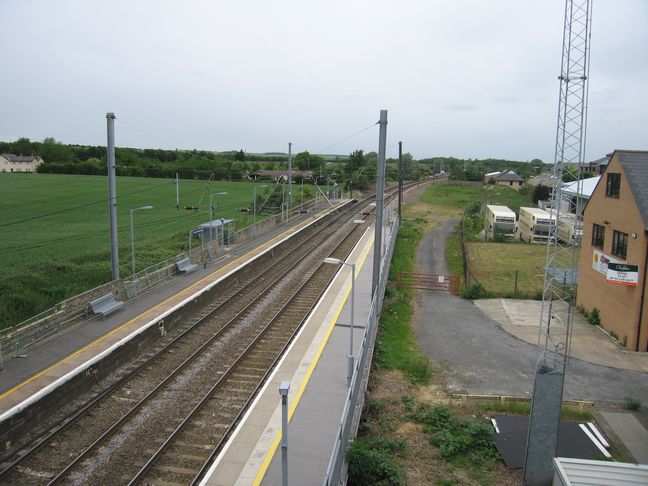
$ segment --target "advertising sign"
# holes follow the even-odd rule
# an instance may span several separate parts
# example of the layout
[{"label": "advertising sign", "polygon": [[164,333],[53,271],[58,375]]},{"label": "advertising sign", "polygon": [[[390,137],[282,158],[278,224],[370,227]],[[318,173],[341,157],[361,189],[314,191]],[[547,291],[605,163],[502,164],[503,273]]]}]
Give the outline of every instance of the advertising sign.
[{"label": "advertising sign", "polygon": [[613,263],[608,263],[607,282],[629,286],[636,286],[638,282],[638,265],[631,265],[620,263]]},{"label": "advertising sign", "polygon": [[600,252],[601,251],[594,250],[593,253],[592,268],[607,277],[608,267],[608,263],[621,263],[620,261],[613,258]]}]

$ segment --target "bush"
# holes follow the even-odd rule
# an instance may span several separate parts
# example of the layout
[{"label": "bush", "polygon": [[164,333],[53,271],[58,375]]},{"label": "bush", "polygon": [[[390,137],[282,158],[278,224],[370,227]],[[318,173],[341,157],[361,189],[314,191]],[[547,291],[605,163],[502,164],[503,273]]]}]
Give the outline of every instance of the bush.
[{"label": "bush", "polygon": [[587,318],[587,319],[590,324],[599,326],[601,323],[600,314],[600,310],[599,312],[598,308],[594,307]]},{"label": "bush", "polygon": [[480,282],[478,282],[465,287],[461,291],[461,298],[468,299],[472,300],[486,297],[487,293],[485,289]]},{"label": "bush", "polygon": [[442,459],[450,461],[466,456],[475,464],[483,464],[499,456],[492,442],[491,435],[491,426],[486,422],[456,417],[447,407],[439,405],[431,409],[427,404],[421,404],[416,412],[409,414],[409,418],[424,424],[424,430],[435,433],[428,441],[439,448],[439,455]]},{"label": "bush", "polygon": [[403,469],[384,452],[372,449],[365,443],[355,439],[347,451],[346,456],[348,463],[348,483],[359,486],[399,486],[405,484],[405,477]]}]

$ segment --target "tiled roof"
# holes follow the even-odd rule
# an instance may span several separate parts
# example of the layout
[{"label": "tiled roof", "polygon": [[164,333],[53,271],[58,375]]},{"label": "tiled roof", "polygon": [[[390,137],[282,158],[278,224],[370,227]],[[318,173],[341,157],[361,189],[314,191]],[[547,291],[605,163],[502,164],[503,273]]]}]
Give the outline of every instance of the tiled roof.
[{"label": "tiled roof", "polygon": [[38,159],[38,158],[32,155],[30,156],[17,156],[13,154],[0,154],[10,162],[26,162],[30,163]]},{"label": "tiled roof", "polygon": [[645,227],[648,229],[648,151],[615,150],[614,155],[617,156],[630,186],[633,196],[644,222]]},{"label": "tiled roof", "polygon": [[524,179],[513,171],[509,170],[503,172],[494,178],[497,181],[524,181]]}]

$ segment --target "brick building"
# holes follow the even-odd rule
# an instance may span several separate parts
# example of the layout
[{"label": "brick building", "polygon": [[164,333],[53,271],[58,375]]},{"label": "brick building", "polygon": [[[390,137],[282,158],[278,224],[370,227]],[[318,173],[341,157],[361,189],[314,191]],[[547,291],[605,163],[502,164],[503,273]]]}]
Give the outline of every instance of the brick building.
[{"label": "brick building", "polygon": [[646,270],[648,266],[648,151],[615,150],[584,211],[583,234],[579,268],[580,272],[577,303],[590,313],[596,307],[600,313],[602,327],[613,335],[630,350],[648,352],[648,307]]}]

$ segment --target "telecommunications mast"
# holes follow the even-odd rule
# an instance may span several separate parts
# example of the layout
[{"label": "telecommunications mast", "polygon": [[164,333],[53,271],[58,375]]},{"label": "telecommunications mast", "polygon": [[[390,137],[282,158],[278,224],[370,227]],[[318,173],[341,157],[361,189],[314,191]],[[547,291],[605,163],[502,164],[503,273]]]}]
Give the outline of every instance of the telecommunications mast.
[{"label": "telecommunications mast", "polygon": [[[539,325],[537,362],[534,374],[533,397],[526,448],[524,475],[524,485],[534,485],[551,484],[553,473],[552,461],[556,454],[565,369],[569,358],[573,314],[575,303],[579,243],[561,246],[554,229],[554,235],[548,240],[545,267],[542,308]],[[582,209],[580,205],[582,191],[581,170],[584,160],[586,132],[591,18],[591,0],[566,0],[565,6],[560,85],[551,203],[551,214],[557,222],[564,211],[561,190],[564,177],[568,173],[577,181],[576,234],[582,225]],[[559,267],[559,257],[564,254],[571,263],[571,267],[563,268]]]}]

